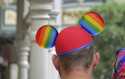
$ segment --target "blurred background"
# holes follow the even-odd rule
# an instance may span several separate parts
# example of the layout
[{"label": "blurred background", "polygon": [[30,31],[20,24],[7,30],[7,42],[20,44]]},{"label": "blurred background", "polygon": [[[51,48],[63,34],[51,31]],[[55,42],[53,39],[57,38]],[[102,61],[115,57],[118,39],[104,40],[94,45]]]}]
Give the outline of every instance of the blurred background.
[{"label": "blurred background", "polygon": [[103,32],[98,36],[96,38],[96,45],[101,55],[101,57],[100,64],[98,65],[96,70],[94,71],[94,75],[95,79],[111,79],[111,77],[115,55],[116,50],[120,48],[125,47],[125,7],[125,0],[0,0],[0,79],[59,79],[59,76],[53,65],[51,61],[51,56],[55,53],[54,48],[50,49],[43,49],[38,46],[35,42],[34,40],[34,36],[36,32],[39,27],[45,24],[50,24],[56,27],[59,31],[63,28],[67,27],[68,25],[75,24],[77,23],[79,18],[86,12],[91,10],[96,11],[101,14],[104,18],[106,23],[106,27],[104,32]]}]

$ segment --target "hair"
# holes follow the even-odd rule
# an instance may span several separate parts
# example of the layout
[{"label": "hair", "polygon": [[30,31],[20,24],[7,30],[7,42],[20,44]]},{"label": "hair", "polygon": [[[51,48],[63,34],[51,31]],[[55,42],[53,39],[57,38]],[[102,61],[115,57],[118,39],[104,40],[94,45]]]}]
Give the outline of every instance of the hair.
[{"label": "hair", "polygon": [[63,69],[67,71],[67,70],[71,70],[72,68],[77,66],[81,66],[86,69],[90,67],[89,66],[91,63],[93,58],[93,54],[97,51],[96,50],[94,46],[92,46],[88,48],[81,48],[80,50],[72,52],[69,54],[65,56],[62,56],[61,55],[60,60],[62,64]]}]

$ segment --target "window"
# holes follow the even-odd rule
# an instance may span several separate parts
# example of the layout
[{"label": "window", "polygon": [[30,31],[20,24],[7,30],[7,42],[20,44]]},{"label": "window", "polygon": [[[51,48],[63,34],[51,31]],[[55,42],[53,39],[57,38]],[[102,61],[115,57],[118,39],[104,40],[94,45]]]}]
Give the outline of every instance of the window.
[{"label": "window", "polygon": [[4,18],[5,16],[5,22],[4,20],[5,24],[6,25],[16,25],[16,12],[13,10],[6,10],[5,13]]}]

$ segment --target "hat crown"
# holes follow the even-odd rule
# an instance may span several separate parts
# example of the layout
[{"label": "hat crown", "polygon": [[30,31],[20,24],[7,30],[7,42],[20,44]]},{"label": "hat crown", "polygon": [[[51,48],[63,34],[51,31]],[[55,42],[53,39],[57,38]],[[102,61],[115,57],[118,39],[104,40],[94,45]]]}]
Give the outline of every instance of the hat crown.
[{"label": "hat crown", "polygon": [[92,38],[91,34],[90,34],[86,31],[79,26],[81,25],[75,25],[71,26],[62,30],[59,34],[56,40],[56,46],[55,44],[57,54],[60,55],[61,55],[67,52],[71,52],[73,50],[77,49],[81,47],[83,47],[91,43],[93,39]]}]

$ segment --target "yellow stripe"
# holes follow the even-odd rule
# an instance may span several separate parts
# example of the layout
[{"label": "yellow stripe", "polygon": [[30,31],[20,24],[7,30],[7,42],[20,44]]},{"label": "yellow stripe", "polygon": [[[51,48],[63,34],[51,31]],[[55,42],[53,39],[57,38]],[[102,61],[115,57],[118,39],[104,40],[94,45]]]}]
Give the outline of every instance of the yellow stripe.
[{"label": "yellow stripe", "polygon": [[100,24],[99,24],[94,20],[92,19],[94,18],[89,17],[91,16],[86,15],[83,17],[87,20],[91,22],[89,23],[92,23],[94,26],[98,28],[102,31],[103,29]]},{"label": "yellow stripe", "polygon": [[40,47],[45,47],[46,41],[48,38],[49,29],[51,28],[47,27],[45,31],[45,32],[42,43]]}]

